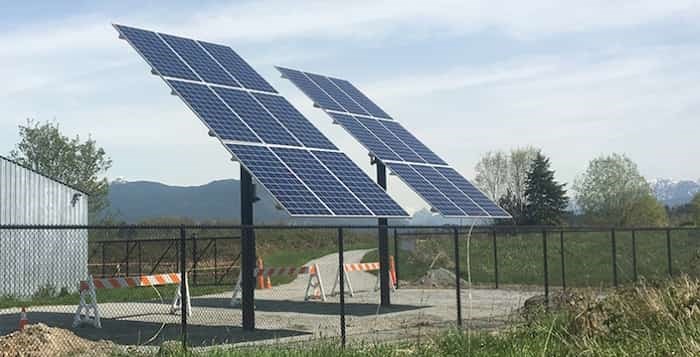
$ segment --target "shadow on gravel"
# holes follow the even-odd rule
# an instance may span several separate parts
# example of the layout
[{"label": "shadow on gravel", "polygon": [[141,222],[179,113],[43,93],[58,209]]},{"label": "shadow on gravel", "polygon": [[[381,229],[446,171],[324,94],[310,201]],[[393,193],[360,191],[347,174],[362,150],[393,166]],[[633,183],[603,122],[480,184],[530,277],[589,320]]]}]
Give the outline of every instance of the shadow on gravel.
[{"label": "shadow on gravel", "polygon": [[[72,328],[73,314],[66,313],[32,312],[27,315],[31,323],[43,323],[49,326],[66,329],[83,338],[95,341],[103,340],[110,341],[122,345],[158,345],[165,341],[180,339],[181,325],[174,323],[170,323],[163,325],[164,323],[102,318],[102,329],[85,326],[77,328]],[[276,329],[259,329],[253,332],[243,331],[240,327],[232,326],[209,326],[188,324],[188,341],[193,346],[203,346],[216,344],[246,342],[281,338],[295,336],[308,335],[308,332],[292,330]],[[16,330],[19,317],[15,314],[0,315],[0,334],[4,335]],[[157,314],[149,314],[155,318]]]},{"label": "shadow on gravel", "polygon": [[[273,300],[255,299],[255,310],[262,312],[286,312],[321,315],[339,315],[340,307],[340,303],[330,302],[312,302],[281,300]],[[345,307],[346,315],[351,316],[370,316],[378,314],[386,314],[416,310],[432,307],[425,305],[421,306],[407,305],[392,305],[389,307],[382,307],[377,311],[378,304],[360,303],[354,303],[346,302]],[[222,298],[192,298],[193,311],[197,308],[220,308],[239,309],[239,307],[229,307],[230,299]]]}]

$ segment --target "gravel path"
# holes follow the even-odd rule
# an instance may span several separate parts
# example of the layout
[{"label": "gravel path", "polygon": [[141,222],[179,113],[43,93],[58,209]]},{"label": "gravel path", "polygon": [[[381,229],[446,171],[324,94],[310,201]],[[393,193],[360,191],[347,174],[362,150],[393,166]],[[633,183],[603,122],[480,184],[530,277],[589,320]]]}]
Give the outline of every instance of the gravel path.
[{"label": "gravel path", "polygon": [[[241,329],[241,309],[230,307],[231,291],[192,298],[192,314],[189,318],[188,339],[193,346],[225,343],[287,341],[339,335],[339,295],[330,296],[337,269],[337,254],[331,254],[308,262],[320,265],[322,277],[328,297],[328,302],[313,301],[305,302],[303,298],[309,275],[301,275],[290,283],[255,292],[256,331],[248,332]],[[372,273],[354,272],[349,275],[356,293],[354,297],[347,296],[345,308],[348,335],[359,335],[363,339],[392,338],[405,337],[415,331],[425,331],[427,326],[449,323],[454,324],[457,316],[455,291],[451,289],[400,289],[391,294],[391,307],[379,307],[379,292],[374,290],[377,278]],[[79,336],[93,340],[109,340],[122,345],[158,344],[164,340],[178,339],[180,331],[180,316],[168,314],[170,297],[164,297],[165,302],[101,303],[100,307],[103,329],[87,327],[75,329],[71,327],[75,305],[34,307],[28,313],[31,322],[42,322],[50,326],[72,329]],[[471,317],[470,326],[477,328],[503,324],[514,310],[520,307],[526,299],[541,292],[524,288],[519,290],[472,289],[470,302],[467,290],[462,290],[463,318]],[[0,310],[0,334],[5,334],[15,329],[18,317],[18,309]],[[345,252],[345,261],[349,263],[360,262],[369,249]]]}]

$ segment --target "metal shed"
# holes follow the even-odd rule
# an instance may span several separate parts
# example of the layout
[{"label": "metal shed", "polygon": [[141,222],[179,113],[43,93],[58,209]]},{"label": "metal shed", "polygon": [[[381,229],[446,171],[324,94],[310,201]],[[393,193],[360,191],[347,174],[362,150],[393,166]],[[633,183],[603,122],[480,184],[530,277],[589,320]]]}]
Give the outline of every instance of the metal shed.
[{"label": "metal shed", "polygon": [[[29,296],[44,288],[76,290],[78,281],[87,277],[88,245],[88,233],[86,229],[57,230],[37,229],[0,229],[0,296]],[[0,225],[88,225],[88,198],[86,193],[4,157],[0,156]]]}]

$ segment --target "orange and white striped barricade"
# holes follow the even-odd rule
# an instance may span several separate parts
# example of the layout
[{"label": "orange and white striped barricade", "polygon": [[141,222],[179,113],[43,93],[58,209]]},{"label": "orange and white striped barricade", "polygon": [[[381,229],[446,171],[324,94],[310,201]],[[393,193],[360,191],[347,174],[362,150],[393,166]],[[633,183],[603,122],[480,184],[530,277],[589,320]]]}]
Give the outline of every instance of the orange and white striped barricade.
[{"label": "orange and white striped barricade", "polygon": [[184,282],[187,294],[183,302],[187,304],[187,309],[188,315],[191,315],[191,300],[189,294],[189,289],[186,274],[183,280],[179,273],[161,274],[133,277],[95,278],[90,275],[88,281],[81,281],[79,289],[80,293],[80,300],[74,318],[73,327],[77,327],[83,325],[90,325],[101,329],[100,313],[97,301],[96,290],[107,289],[132,288],[136,287],[159,286],[177,284],[178,288],[175,293],[173,299],[170,309],[170,313],[173,314],[182,309],[183,299],[181,295],[181,286]]},{"label": "orange and white striped barricade", "polygon": [[[361,272],[376,271],[380,269],[380,264],[377,262],[372,262],[368,263],[348,263],[344,264],[343,268],[343,272],[345,284],[348,291],[351,297],[354,296],[354,292],[351,281],[349,277],[349,272]],[[333,287],[330,295],[334,295],[337,287],[339,287],[340,279],[340,269],[338,269]],[[380,276],[378,273],[376,281],[375,290],[379,289],[380,283]],[[395,291],[395,287],[393,279],[390,273],[390,284],[392,291]]]},{"label": "orange and white striped barricade", "polygon": [[[326,300],[326,296],[320,271],[318,264],[314,264],[309,266],[295,267],[269,267],[261,270],[255,269],[255,276],[266,276],[266,277],[287,275],[288,276],[294,276],[308,273],[309,277],[307,284],[304,300],[307,301],[311,299],[318,298],[325,302]],[[241,283],[241,274],[239,273],[238,279],[232,294],[230,305],[234,307],[240,305]]]}]

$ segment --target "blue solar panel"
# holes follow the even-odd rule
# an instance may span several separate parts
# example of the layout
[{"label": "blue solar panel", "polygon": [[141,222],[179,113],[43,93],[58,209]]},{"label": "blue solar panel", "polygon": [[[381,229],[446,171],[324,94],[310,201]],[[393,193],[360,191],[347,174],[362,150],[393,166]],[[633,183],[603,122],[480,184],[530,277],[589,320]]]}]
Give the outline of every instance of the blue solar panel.
[{"label": "blue solar panel", "polygon": [[295,146],[301,146],[301,144],[288,133],[255,99],[250,93],[238,90],[219,87],[213,87],[216,92],[242,120],[248,124],[265,143]]},{"label": "blue solar panel", "polygon": [[431,183],[440,191],[469,216],[490,216],[476,204],[466,195],[445,178],[433,167],[418,165],[412,165],[410,166]]},{"label": "blue solar panel", "polygon": [[325,207],[301,181],[288,169],[283,164],[267,147],[259,146],[239,145],[229,144],[227,146],[236,156],[241,162],[262,185],[269,190],[276,199],[293,215],[330,215],[330,213]]},{"label": "blue solar panel", "polygon": [[346,111],[303,73],[303,72],[285,68],[277,67],[284,77],[288,79],[313,100],[315,104],[324,109],[339,111]]},{"label": "blue solar panel", "polygon": [[186,82],[171,80],[166,80],[174,90],[189,106],[211,129],[216,134],[222,139],[252,142],[261,142],[254,133],[239,119],[235,115],[216,95],[211,89],[204,85]]},{"label": "blue solar panel", "polygon": [[120,34],[141,54],[153,69],[163,76],[187,79],[190,80],[199,81],[199,79],[173,52],[161,39],[156,33],[136,28],[119,25],[115,25]]},{"label": "blue solar panel", "polygon": [[315,157],[305,150],[282,148],[271,148],[280,158],[300,179],[304,181],[309,188],[319,197],[334,214],[342,216],[368,216],[372,215],[357,198],[334,177],[329,171],[325,169]]},{"label": "blue solar panel", "polygon": [[345,111],[356,114],[369,115],[371,114],[369,113],[356,103],[348,96],[336,86],[326,77],[316,74],[305,72],[308,77],[327,94],[345,109]]},{"label": "blue solar panel", "polygon": [[492,216],[497,217],[509,218],[510,214],[499,207],[487,197],[465,178],[462,176],[454,169],[445,167],[436,167],[437,170],[445,177]]},{"label": "blue solar panel", "polygon": [[246,88],[268,92],[277,93],[277,91],[264,79],[244,60],[232,49],[226,46],[200,41],[199,43],[240,83]]},{"label": "blue solar panel", "polygon": [[306,147],[326,149],[337,150],[337,147],[330,142],[313,124],[298,111],[284,98],[278,95],[259,93],[252,93],[267,110],[271,112],[273,116],[303,143]]},{"label": "blue solar panel", "polygon": [[331,81],[338,87],[366,110],[374,117],[391,119],[391,117],[375,103],[365,95],[351,83],[346,80],[329,77],[330,82]]},{"label": "blue solar panel", "polygon": [[446,165],[448,164],[445,162],[400,124],[393,121],[380,121],[386,128],[405,143],[426,161],[431,164]]},{"label": "blue solar panel", "polygon": [[311,152],[337,177],[377,216],[405,216],[408,214],[386,194],[386,192],[373,181],[344,154],[339,152],[316,151]]},{"label": "blue solar panel", "polygon": [[442,193],[438,190],[428,181],[407,164],[389,163],[387,166],[397,175],[410,186],[425,200],[434,208],[444,215],[447,216],[465,216],[465,213],[453,203]]},{"label": "blue solar panel", "polygon": [[353,116],[337,113],[328,113],[332,118],[341,125],[375,156],[381,160],[401,161],[401,158],[382,142],[376,138],[373,134],[362,125]]},{"label": "blue solar panel", "polygon": [[191,68],[206,82],[236,87],[241,87],[198,45],[196,41],[190,39],[164,34],[159,34]]},{"label": "blue solar panel", "polygon": [[400,140],[377,120],[368,118],[358,117],[354,117],[358,120],[371,132],[393,151],[400,156],[403,161],[411,162],[424,163],[425,161],[413,151],[413,150]]}]

